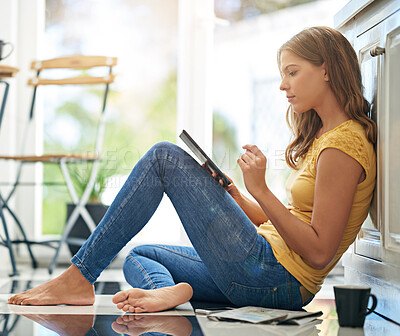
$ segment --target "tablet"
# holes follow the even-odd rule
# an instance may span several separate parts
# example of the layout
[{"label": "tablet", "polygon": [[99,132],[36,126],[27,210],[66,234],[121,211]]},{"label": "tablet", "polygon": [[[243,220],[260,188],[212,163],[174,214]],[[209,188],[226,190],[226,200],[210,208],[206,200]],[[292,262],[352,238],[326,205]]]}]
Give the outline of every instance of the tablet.
[{"label": "tablet", "polygon": [[183,130],[179,137],[183,140],[183,141],[190,149],[200,161],[203,164],[205,164],[205,167],[212,173],[216,172],[218,174],[215,178],[218,182],[221,178],[222,179],[224,187],[228,186],[231,182],[229,180],[216,165],[206,154],[201,148],[192,138],[185,130]]}]

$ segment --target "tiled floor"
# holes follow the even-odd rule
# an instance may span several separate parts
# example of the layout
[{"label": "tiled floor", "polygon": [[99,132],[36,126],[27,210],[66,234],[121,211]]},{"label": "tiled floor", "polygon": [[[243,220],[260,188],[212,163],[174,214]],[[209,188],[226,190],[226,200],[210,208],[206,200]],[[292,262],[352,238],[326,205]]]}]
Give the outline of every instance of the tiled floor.
[{"label": "tiled floor", "polygon": [[[182,305],[171,311],[154,314],[124,315],[112,304],[111,299],[113,293],[130,287],[123,280],[122,272],[118,270],[105,270],[96,286],[96,302],[94,306],[79,307],[75,306],[56,306],[46,307],[16,306],[7,304],[7,299],[11,293],[16,293],[41,283],[49,279],[49,275],[45,269],[40,269],[34,272],[27,268],[19,277],[9,278],[0,276],[0,336],[40,336],[61,335],[65,336],[92,335],[208,335],[228,336],[244,335],[248,336],[259,335],[394,335],[400,335],[400,327],[390,323],[373,314],[369,315],[363,329],[339,328],[333,297],[333,285],[343,283],[343,277],[339,276],[329,277],[315,299],[305,309],[309,311],[322,311],[323,315],[315,322],[302,327],[296,326],[284,326],[256,325],[241,323],[211,321],[207,317],[195,314],[193,309],[198,303]],[[53,276],[60,273],[63,269],[58,269]]]}]

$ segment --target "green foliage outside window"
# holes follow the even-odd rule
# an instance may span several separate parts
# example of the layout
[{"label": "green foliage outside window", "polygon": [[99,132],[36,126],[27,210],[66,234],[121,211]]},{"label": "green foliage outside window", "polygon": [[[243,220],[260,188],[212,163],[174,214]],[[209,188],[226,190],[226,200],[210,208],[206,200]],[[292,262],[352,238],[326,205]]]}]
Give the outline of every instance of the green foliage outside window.
[{"label": "green foliage outside window", "polygon": [[[107,109],[114,113],[107,119],[101,163],[98,177],[91,198],[94,202],[101,200],[101,195],[107,185],[107,179],[116,175],[128,175],[134,165],[139,159],[155,142],[163,140],[176,142],[176,70],[174,70],[161,86],[158,93],[150,104],[141,123],[134,125],[126,120],[126,116],[116,113],[118,92],[112,91],[110,93]],[[81,99],[77,99],[64,103],[56,109],[54,119],[68,115],[73,120],[72,124],[80,130],[80,137],[75,146],[66,149],[61,137],[52,134],[46,130],[51,130],[52,120],[45,125],[45,135],[44,152],[84,152],[93,150],[97,127],[97,111],[87,111]],[[42,230],[43,234],[60,234],[66,222],[66,203],[72,202],[67,189],[64,184],[60,169],[57,165],[45,165],[44,170],[43,221]],[[70,169],[74,185],[77,191],[81,195],[88,180],[91,164],[72,164]],[[102,90],[88,92],[101,100]],[[87,91],[81,96],[86,97]]]}]

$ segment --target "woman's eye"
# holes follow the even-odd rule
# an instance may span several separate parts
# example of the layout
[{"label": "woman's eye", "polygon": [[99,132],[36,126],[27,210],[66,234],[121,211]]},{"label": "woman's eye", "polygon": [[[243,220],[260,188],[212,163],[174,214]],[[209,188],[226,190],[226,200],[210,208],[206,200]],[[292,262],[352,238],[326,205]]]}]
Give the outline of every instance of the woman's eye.
[{"label": "woman's eye", "polygon": [[290,76],[294,76],[296,72],[297,71],[291,71],[293,72],[289,72],[288,75]]}]

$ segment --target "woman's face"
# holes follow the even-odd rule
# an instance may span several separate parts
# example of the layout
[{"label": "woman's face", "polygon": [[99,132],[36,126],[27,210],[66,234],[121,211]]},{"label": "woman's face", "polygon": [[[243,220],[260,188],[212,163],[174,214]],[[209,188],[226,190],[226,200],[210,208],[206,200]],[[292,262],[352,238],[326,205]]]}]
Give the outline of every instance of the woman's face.
[{"label": "woman's face", "polygon": [[282,75],[282,79],[280,87],[281,90],[285,91],[289,102],[292,106],[295,113],[303,113],[311,109],[318,111],[318,108],[322,105],[324,97],[329,89],[328,77],[325,71],[325,63],[320,66],[316,66],[304,59],[299,57],[290,51],[284,50],[281,54],[281,59],[280,70]]}]

